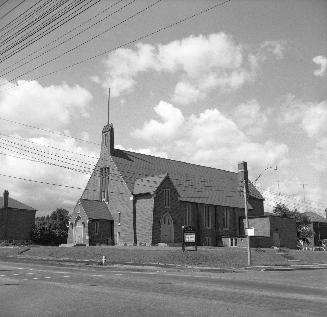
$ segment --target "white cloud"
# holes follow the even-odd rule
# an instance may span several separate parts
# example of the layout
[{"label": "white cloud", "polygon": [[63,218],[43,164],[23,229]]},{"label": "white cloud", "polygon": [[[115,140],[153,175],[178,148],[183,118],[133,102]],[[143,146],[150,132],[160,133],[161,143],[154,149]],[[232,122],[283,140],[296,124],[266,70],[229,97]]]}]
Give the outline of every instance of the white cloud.
[{"label": "white cloud", "polygon": [[311,164],[317,171],[321,172],[323,171],[327,171],[327,137],[324,138],[318,141],[311,157]]},{"label": "white cloud", "polygon": [[174,74],[176,79],[175,91],[171,101],[176,103],[185,104],[198,101],[206,97],[208,93],[215,89],[219,92],[227,92],[241,88],[245,83],[255,80],[256,72],[259,65],[259,60],[270,51],[280,58],[282,57],[283,45],[277,41],[264,44],[268,49],[260,49],[260,55],[253,54],[229,35],[222,32],[203,36],[205,35],[191,36],[165,44],[161,44],[156,46],[142,43],[137,44],[135,49],[120,49],[109,55],[105,62],[106,71],[102,83],[103,87],[111,87],[114,96],[132,92],[136,84],[136,76],[145,72],[151,71]]},{"label": "white cloud", "polygon": [[178,82],[175,88],[174,96],[173,97],[172,101],[182,105],[187,104],[188,104],[194,101],[203,99],[206,96],[198,90],[200,89],[198,89],[187,82]]},{"label": "white cloud", "polygon": [[[71,122],[71,118],[83,116],[88,116],[87,108],[92,98],[91,94],[85,89],[77,85],[73,87],[64,84],[56,86],[53,85],[46,87],[41,86],[37,81],[27,81],[21,80],[14,84],[7,84],[7,89],[0,90],[0,109],[1,115],[7,119],[19,121],[23,118],[25,123],[43,128],[54,129],[59,129]],[[17,129],[17,126],[12,126],[11,129]]]},{"label": "white cloud", "polygon": [[152,120],[145,122],[143,128],[138,130],[134,131],[133,136],[149,141],[155,141],[166,140],[175,135],[175,134],[184,121],[184,117],[181,111],[170,104],[162,101],[158,105],[154,107],[154,111],[160,116],[163,122],[160,122],[156,120]]},{"label": "white cloud", "polygon": [[268,120],[268,119],[265,113],[261,112],[261,105],[254,99],[239,105],[235,109],[234,114],[235,120],[240,128],[248,135],[256,135],[261,133]]},{"label": "white cloud", "polygon": [[[263,143],[254,142],[240,129],[233,120],[228,118],[217,109],[208,109],[197,115],[192,115],[179,121],[178,127],[170,130],[169,138],[170,142],[160,142],[166,139],[166,135],[157,133],[155,140],[148,137],[149,131],[143,128],[141,134],[134,132],[134,136],[141,137],[149,142],[155,142],[159,151],[163,149],[173,158],[184,161],[196,163],[202,165],[235,170],[238,161],[245,160],[253,167],[259,169],[271,164],[276,164],[286,159],[288,152],[288,147],[284,144],[277,143],[269,140]],[[147,122],[144,127],[151,127],[153,131],[157,131],[158,122],[152,125]],[[171,105],[171,112],[180,113],[181,118],[183,116],[179,109]]]},{"label": "white cloud", "polygon": [[278,40],[280,41],[274,40],[276,41],[270,40],[272,41],[266,41],[261,44],[262,53],[261,51],[262,56],[265,56],[264,51],[267,51],[273,53],[276,57],[277,59],[281,59],[284,57],[284,53],[286,45],[286,42],[284,41]]},{"label": "white cloud", "polygon": [[318,104],[311,105],[305,110],[302,122],[303,127],[307,133],[310,137],[316,136],[325,135],[327,134],[327,101],[324,101]]},{"label": "white cloud", "polygon": [[320,68],[314,71],[314,75],[317,76],[324,76],[325,72],[326,74],[327,64],[327,58],[324,56],[315,56],[312,60],[313,62],[319,66],[320,66]]},{"label": "white cloud", "polygon": [[112,96],[116,97],[124,93],[128,93],[132,91],[136,83],[134,78],[138,73],[157,68],[157,62],[155,59],[154,46],[140,43],[136,45],[136,51],[130,49],[122,48],[109,55],[109,56],[105,61],[106,72],[105,70],[105,78],[102,83],[103,87],[106,88],[110,87]]},{"label": "white cloud", "polygon": [[301,100],[296,99],[294,95],[288,95],[285,102],[283,104],[281,110],[281,122],[285,124],[292,124],[296,123],[309,137],[319,137],[327,134],[327,100],[320,102],[305,102]]}]

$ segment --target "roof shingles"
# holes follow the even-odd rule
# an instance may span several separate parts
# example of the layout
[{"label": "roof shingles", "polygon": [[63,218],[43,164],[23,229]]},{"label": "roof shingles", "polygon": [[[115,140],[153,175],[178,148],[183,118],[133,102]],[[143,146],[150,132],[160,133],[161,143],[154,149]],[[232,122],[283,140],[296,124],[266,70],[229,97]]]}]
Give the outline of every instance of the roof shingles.
[{"label": "roof shingles", "polygon": [[[238,177],[237,173],[178,161],[171,160],[138,153],[115,149],[112,158],[125,181],[130,191],[135,194],[149,190],[153,191],[157,185],[154,181],[159,182],[161,178],[168,173],[169,177],[173,183],[177,190],[181,200],[216,205],[244,208],[244,200],[242,194],[237,191],[238,185]],[[256,188],[250,183],[249,185],[250,195],[259,199],[264,199]]]}]

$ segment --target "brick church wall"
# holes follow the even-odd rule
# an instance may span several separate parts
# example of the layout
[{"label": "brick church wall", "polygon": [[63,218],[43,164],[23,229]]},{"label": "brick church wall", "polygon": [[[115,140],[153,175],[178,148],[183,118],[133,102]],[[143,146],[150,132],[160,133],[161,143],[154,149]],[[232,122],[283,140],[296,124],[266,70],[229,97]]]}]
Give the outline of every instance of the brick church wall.
[{"label": "brick church wall", "polygon": [[138,245],[153,245],[153,224],[154,204],[154,200],[153,195],[147,194],[145,195],[141,195],[137,196],[135,203],[136,215],[136,236]]},{"label": "brick church wall", "polygon": [[[183,222],[183,213],[182,204],[179,200],[178,192],[177,192],[168,176],[160,185],[157,189],[154,198],[154,205],[153,228],[153,244],[161,243],[161,225],[160,221],[165,213],[168,212],[172,218],[174,227],[174,243],[182,243],[182,233],[181,233]],[[168,208],[164,206],[164,189],[170,189],[170,207]]]}]

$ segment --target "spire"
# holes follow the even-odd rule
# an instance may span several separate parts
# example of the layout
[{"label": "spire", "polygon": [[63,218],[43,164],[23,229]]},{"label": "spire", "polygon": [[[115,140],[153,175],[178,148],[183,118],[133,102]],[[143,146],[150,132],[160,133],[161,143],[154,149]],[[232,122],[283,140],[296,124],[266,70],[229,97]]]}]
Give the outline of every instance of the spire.
[{"label": "spire", "polygon": [[109,86],[109,90],[108,103],[108,120],[107,124],[109,125],[110,123],[109,116],[110,102],[110,88]]}]

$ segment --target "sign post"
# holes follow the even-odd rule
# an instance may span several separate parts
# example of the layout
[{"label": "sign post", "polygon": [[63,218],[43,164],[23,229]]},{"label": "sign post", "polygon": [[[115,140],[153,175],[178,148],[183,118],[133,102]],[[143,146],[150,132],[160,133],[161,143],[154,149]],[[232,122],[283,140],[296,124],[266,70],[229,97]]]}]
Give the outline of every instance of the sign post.
[{"label": "sign post", "polygon": [[183,253],[185,250],[187,246],[188,250],[191,246],[193,250],[197,251],[196,234],[194,229],[190,226],[184,227],[186,226],[182,226],[182,247]]}]

